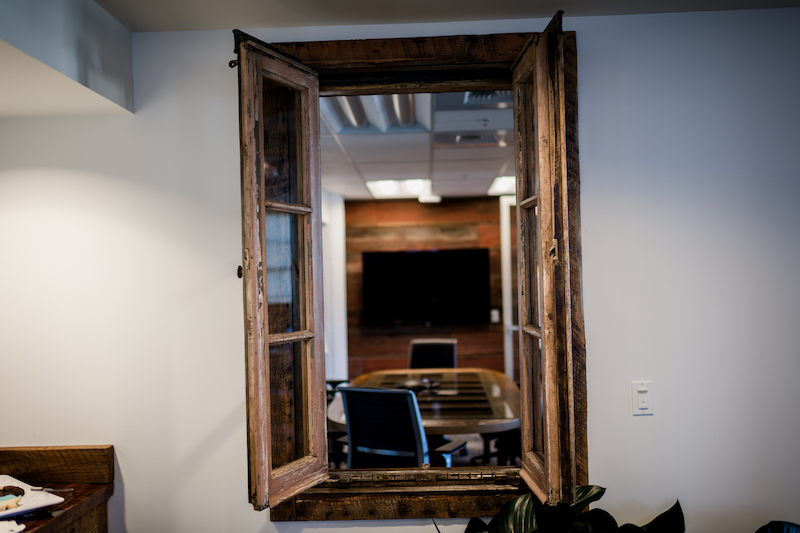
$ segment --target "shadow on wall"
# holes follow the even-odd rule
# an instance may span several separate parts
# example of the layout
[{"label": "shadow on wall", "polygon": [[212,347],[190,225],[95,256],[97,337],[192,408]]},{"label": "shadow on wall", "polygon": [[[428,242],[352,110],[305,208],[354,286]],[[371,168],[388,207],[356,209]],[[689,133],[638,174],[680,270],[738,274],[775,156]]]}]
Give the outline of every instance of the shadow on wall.
[{"label": "shadow on wall", "polygon": [[77,39],[76,45],[77,81],[94,91],[130,111],[134,112],[132,59],[132,41],[131,32],[119,32],[120,23],[104,12],[100,14],[95,6],[90,7],[82,3],[80,15],[76,18],[80,28],[76,33]]}]

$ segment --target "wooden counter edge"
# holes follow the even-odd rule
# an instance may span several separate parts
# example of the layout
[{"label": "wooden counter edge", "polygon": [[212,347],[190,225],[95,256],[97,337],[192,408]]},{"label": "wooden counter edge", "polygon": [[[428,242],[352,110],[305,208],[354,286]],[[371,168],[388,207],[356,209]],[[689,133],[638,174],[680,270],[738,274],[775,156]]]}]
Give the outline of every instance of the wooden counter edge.
[{"label": "wooden counter edge", "polygon": [[0,448],[0,474],[6,474],[29,483],[114,483],[114,447],[110,445],[90,445],[88,446],[54,446],[12,447]]}]

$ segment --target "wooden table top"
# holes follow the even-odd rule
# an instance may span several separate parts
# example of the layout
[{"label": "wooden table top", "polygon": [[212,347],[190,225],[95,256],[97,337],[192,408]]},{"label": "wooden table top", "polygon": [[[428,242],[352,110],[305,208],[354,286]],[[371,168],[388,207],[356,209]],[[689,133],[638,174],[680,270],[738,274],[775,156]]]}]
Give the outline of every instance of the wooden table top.
[{"label": "wooden table top", "polygon": [[[60,492],[56,494],[65,498],[65,501],[58,505],[38,510],[28,514],[9,517],[26,526],[25,533],[44,533],[57,532],[67,528],[110,498],[113,493],[113,483],[101,484],[71,483],[49,483],[45,485],[52,488],[73,488],[73,493],[64,493]],[[83,531],[74,527],[68,531]]]},{"label": "wooden table top", "polygon": [[26,484],[57,489],[71,488],[73,492],[56,492],[66,500],[59,504],[7,517],[26,527],[24,532],[49,533],[67,531],[71,533],[95,533],[107,531],[107,501],[114,492],[114,450],[112,445],[91,445],[87,446],[41,446],[0,448],[0,474],[6,474]]},{"label": "wooden table top", "polygon": [[[504,374],[496,371],[478,368],[440,368],[436,369],[402,369],[378,371],[362,375],[350,382],[348,386],[393,389],[406,380],[427,380],[431,387],[416,393],[424,428],[427,434],[439,435],[450,434],[490,433],[514,429],[520,427],[520,392],[516,384]],[[346,420],[341,399],[338,393],[328,407],[328,423],[335,429],[346,432]]]}]

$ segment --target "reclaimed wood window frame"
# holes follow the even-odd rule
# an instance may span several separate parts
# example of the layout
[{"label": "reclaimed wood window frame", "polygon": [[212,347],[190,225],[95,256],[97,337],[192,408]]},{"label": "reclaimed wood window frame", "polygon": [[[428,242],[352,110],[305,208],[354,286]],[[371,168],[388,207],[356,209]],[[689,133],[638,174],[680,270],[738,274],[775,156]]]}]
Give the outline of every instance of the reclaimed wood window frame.
[{"label": "reclaimed wood window frame", "polygon": [[325,433],[325,391],[321,245],[321,196],[319,164],[319,94],[316,73],[252,41],[237,42],[239,54],[243,240],[243,260],[247,402],[248,455],[250,500],[257,510],[276,504],[327,478],[327,445]]},{"label": "reclaimed wood window frame", "polygon": [[[239,57],[242,152],[242,193],[245,273],[246,349],[248,380],[248,435],[251,502],[257,510],[269,507],[271,521],[377,519],[492,516],[504,502],[530,489],[543,501],[553,503],[573,500],[576,486],[587,483],[585,350],[581,294],[576,52],[574,32],[562,32],[560,12],[543,33],[482,35],[400,39],[283,43],[267,44],[234,30]],[[524,317],[521,336],[522,467],[478,467],[327,471],[325,430],[322,341],[308,355],[308,370],[315,378],[307,379],[305,397],[310,404],[304,438],[314,443],[296,463],[271,472],[270,405],[268,366],[264,363],[268,312],[258,299],[265,275],[253,262],[257,256],[264,264],[263,232],[265,207],[256,152],[258,124],[248,103],[259,100],[257,75],[278,70],[255,58],[259,54],[318,79],[320,96],[514,89],[518,180],[517,209],[520,285],[520,317]],[[306,163],[307,192],[319,195],[318,130],[316,139],[307,140],[305,157],[318,160]],[[321,315],[321,289],[316,283],[322,269],[313,266],[312,301]],[[317,265],[319,234],[311,229],[311,265]],[[318,104],[309,95],[307,117],[318,116]],[[321,316],[317,317],[314,338],[322,339]],[[318,197],[307,205],[318,219]]]}]

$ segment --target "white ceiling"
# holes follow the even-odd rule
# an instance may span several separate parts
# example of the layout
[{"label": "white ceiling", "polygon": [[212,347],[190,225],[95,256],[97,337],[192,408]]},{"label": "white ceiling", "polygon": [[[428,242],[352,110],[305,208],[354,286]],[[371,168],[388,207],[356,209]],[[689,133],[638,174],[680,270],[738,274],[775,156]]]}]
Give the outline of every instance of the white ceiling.
[{"label": "white ceiling", "polygon": [[[322,104],[322,171],[323,187],[330,192],[339,193],[350,199],[370,199],[371,195],[365,185],[366,181],[405,179],[431,179],[433,194],[443,196],[485,196],[494,178],[501,175],[514,175],[513,133],[513,114],[510,104],[510,90],[503,94],[465,104],[465,93],[415,95],[415,123],[404,128],[397,124],[392,106],[388,104],[386,113],[396,122],[384,132],[369,123],[358,128],[341,124],[332,110],[337,104],[330,99]],[[373,97],[362,95],[361,100],[366,103]]]},{"label": "white ceiling", "polygon": [[799,0],[491,0],[286,0],[96,0],[97,3],[132,31],[171,31],[252,28],[434,22],[474,20],[495,20],[525,18],[550,18],[557,10],[564,10],[568,16],[587,16],[767,8],[800,6]]}]

